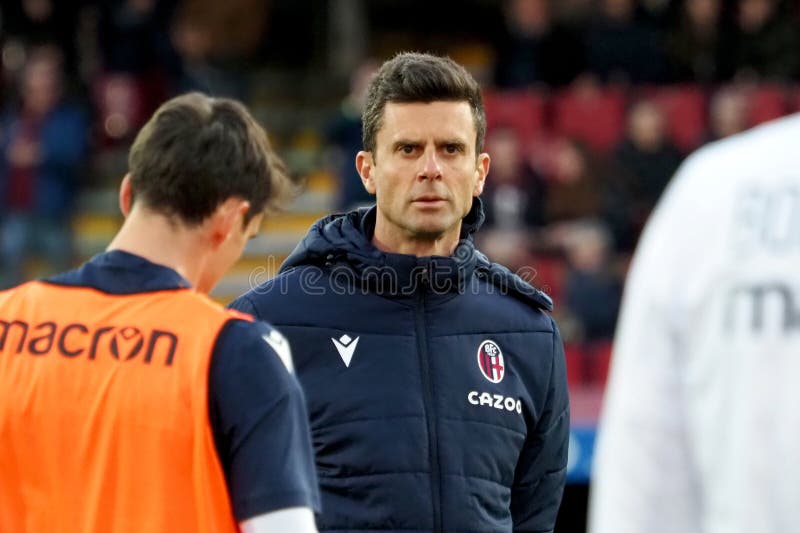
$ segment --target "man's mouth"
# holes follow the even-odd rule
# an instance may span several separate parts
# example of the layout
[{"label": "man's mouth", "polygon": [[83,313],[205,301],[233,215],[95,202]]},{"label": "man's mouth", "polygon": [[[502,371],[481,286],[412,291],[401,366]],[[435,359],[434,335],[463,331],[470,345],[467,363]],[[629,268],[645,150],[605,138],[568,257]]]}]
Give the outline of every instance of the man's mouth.
[{"label": "man's mouth", "polygon": [[412,201],[415,203],[426,204],[436,204],[440,202],[444,202],[446,198],[436,195],[423,195],[416,198]]}]

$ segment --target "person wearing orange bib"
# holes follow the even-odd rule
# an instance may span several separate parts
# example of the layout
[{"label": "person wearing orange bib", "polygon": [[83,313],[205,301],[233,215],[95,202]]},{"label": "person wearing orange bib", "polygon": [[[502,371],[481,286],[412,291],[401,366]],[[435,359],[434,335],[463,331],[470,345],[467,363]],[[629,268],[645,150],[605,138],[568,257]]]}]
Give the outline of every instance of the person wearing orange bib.
[{"label": "person wearing orange bib", "polygon": [[190,93],[165,102],[138,134],[129,155],[129,174],[123,179],[119,197],[125,223],[106,250],[75,270],[0,292],[0,531],[20,533],[48,532],[140,532],[259,533],[273,531],[315,532],[314,515],[319,499],[304,398],[293,372],[288,342],[272,327],[245,314],[223,309],[206,295],[241,254],[247,239],[257,232],[267,208],[282,204],[290,187],[282,163],[272,150],[264,132],[243,106],[236,101]]}]

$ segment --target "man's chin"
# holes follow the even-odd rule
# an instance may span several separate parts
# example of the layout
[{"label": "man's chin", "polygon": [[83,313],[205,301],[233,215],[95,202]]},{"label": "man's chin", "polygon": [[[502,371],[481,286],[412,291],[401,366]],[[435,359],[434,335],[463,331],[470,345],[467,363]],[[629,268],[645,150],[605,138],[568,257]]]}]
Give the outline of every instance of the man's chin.
[{"label": "man's chin", "polygon": [[446,224],[439,221],[435,222],[420,220],[419,223],[410,228],[416,240],[433,241],[439,240],[446,236],[453,228],[453,224]]}]

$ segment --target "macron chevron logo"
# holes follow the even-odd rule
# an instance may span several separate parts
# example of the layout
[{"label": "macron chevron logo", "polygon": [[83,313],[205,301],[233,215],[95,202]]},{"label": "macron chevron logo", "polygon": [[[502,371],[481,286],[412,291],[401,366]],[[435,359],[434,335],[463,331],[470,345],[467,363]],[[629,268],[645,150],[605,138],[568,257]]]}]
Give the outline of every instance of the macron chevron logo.
[{"label": "macron chevron logo", "polygon": [[271,347],[281,360],[286,367],[289,373],[294,373],[294,370],[291,351],[288,341],[278,331],[273,329],[270,333],[262,336],[262,339]]},{"label": "macron chevron logo", "polygon": [[353,339],[348,335],[344,334],[339,339],[331,338],[332,341],[347,368],[348,368],[352,358],[360,337]]}]

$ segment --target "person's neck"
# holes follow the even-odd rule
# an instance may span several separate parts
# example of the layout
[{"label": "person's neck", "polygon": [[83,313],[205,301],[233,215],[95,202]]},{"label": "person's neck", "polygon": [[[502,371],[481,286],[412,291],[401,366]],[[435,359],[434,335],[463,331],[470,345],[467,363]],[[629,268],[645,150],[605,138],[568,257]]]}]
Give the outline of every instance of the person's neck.
[{"label": "person's neck", "polygon": [[378,218],[372,240],[373,245],[378,249],[384,252],[411,255],[419,257],[438,256],[448,256],[452,255],[460,239],[460,225],[444,234],[435,238],[425,239],[412,237],[400,230],[390,231]]},{"label": "person's neck", "polygon": [[204,253],[197,253],[203,248],[199,244],[200,239],[197,231],[173,222],[167,217],[150,213],[145,214],[134,209],[129,215],[120,230],[108,246],[107,251],[120,250],[139,256],[153,263],[168,267],[176,271],[194,287],[202,291],[206,290],[199,286],[206,258]]}]

